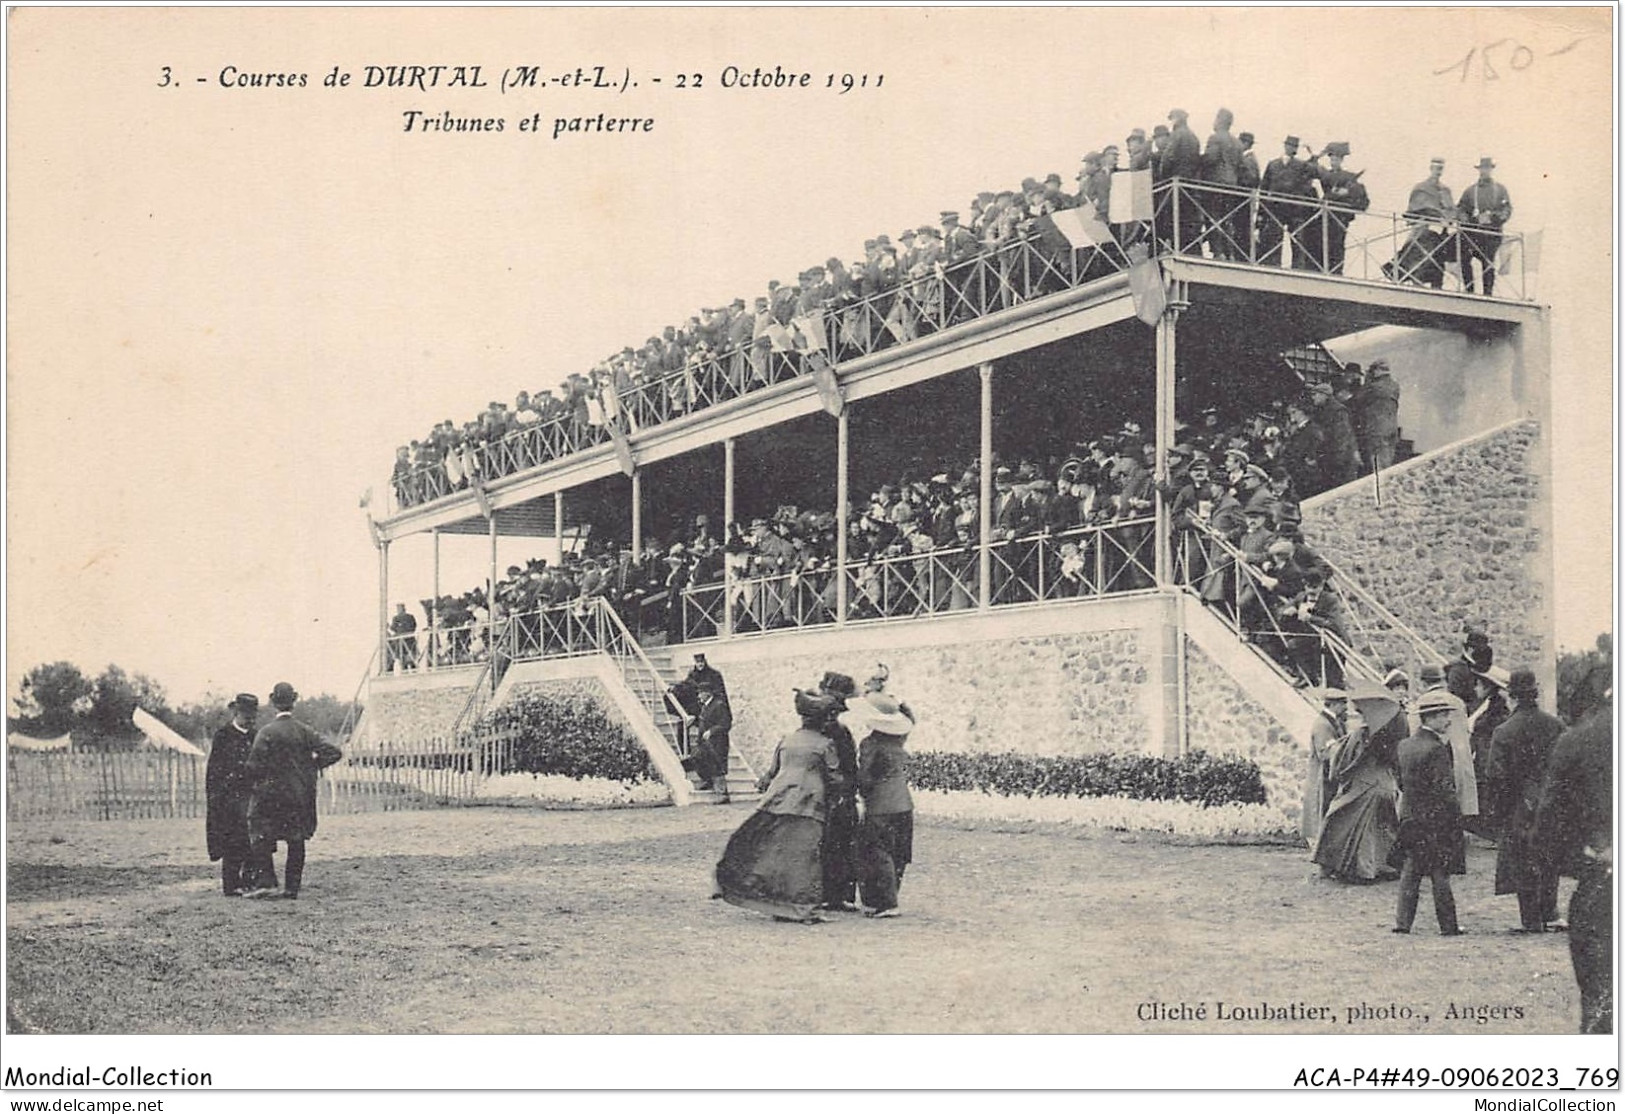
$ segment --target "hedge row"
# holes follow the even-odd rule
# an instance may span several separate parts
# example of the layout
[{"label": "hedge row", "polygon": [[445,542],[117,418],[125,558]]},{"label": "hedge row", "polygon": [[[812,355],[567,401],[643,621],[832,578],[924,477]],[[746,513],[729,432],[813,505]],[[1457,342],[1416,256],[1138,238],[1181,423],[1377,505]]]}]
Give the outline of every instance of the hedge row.
[{"label": "hedge row", "polygon": [[557,698],[534,692],[520,695],[484,716],[476,726],[476,735],[512,732],[512,740],[486,772],[492,774],[527,773],[560,775],[576,779],[601,778],[630,785],[660,779],[642,745],[626,727],[611,720],[598,702],[586,696],[574,695]]},{"label": "hedge row", "polygon": [[1105,797],[1120,796],[1141,800],[1177,800],[1209,805],[1265,803],[1265,791],[1257,765],[1247,759],[1232,757],[1213,757],[1197,750],[1176,759],[1141,755],[1105,753],[1076,757],[1043,757],[1018,754],[967,754],[926,751],[910,755],[909,784],[928,791],[978,791],[1005,796]]}]

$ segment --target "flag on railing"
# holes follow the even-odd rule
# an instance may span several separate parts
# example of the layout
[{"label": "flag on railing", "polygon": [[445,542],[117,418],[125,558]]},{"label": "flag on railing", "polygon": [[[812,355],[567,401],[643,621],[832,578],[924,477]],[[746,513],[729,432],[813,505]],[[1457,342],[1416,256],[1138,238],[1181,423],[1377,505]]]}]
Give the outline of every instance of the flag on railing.
[{"label": "flag on railing", "polygon": [[626,476],[631,477],[636,470],[635,461],[627,437],[619,422],[610,422],[607,426],[621,470]]},{"label": "flag on railing", "polygon": [[1058,248],[1078,250],[1105,245],[1116,242],[1108,227],[1095,216],[1092,209],[1073,208],[1040,217],[1034,224],[1045,248],[1053,252]]},{"label": "flag on railing", "polygon": [[791,327],[795,333],[796,347],[800,350],[809,352],[824,351],[827,347],[825,336],[825,328],[822,312],[815,310],[808,314],[794,317],[791,322]]},{"label": "flag on railing", "polygon": [[839,417],[844,407],[844,399],[833,368],[821,353],[814,353],[809,356],[809,361],[813,366],[812,378],[824,409],[833,417]]},{"label": "flag on railing", "polygon": [[1148,257],[1134,261],[1129,270],[1129,282],[1136,316],[1148,325],[1156,325],[1165,310],[1167,301],[1163,277],[1158,261]]},{"label": "flag on railing", "polygon": [[1138,221],[1149,221],[1153,219],[1154,211],[1151,170],[1117,170],[1112,176],[1108,215],[1111,222],[1117,224]]},{"label": "flag on railing", "polygon": [[1519,239],[1503,240],[1497,255],[1496,269],[1504,273],[1509,273],[1514,270],[1520,248],[1523,253],[1523,269],[1526,274],[1538,274],[1543,244],[1543,230],[1537,230],[1532,232],[1523,234]]},{"label": "flag on railing", "polygon": [[490,519],[493,513],[488,495],[482,482],[478,478],[474,478],[471,482],[470,486],[483,517]]}]

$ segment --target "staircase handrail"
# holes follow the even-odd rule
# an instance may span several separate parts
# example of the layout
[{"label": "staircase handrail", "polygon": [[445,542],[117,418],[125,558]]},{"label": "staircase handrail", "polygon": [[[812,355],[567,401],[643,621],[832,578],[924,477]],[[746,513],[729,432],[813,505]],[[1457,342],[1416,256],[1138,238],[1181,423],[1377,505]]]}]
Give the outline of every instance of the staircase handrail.
[{"label": "staircase handrail", "polygon": [[[1231,561],[1237,582],[1235,595],[1236,615],[1224,618],[1225,623],[1241,634],[1248,634],[1240,620],[1240,579],[1245,577],[1262,601],[1273,589],[1263,584],[1261,574],[1242,550],[1205,522],[1193,519],[1183,527],[1205,538]],[[1381,682],[1383,674],[1380,668],[1333,631],[1318,624],[1309,623],[1313,632],[1338,660],[1345,672],[1352,672],[1368,680]],[[1304,637],[1305,631],[1283,631],[1272,608],[1264,607],[1261,611],[1269,624],[1267,633],[1283,640]],[[1187,592],[1200,596],[1199,586],[1190,583],[1190,559],[1187,552],[1180,561],[1185,573],[1178,585]],[[1286,671],[1266,654],[1260,654],[1284,676]]]},{"label": "staircase handrail", "polygon": [[[616,610],[606,599],[600,597],[596,599],[600,621],[617,644],[628,649],[631,653],[619,652],[612,648],[612,639],[607,635],[600,635],[600,650],[615,661],[624,678],[627,670],[626,659],[634,658],[658,685],[662,695],[666,689],[665,678],[643,649],[640,643],[627,627]],[[739,757],[752,777],[756,777],[756,772],[746,756],[741,753]]]},{"label": "staircase handrail", "polygon": [[1419,661],[1443,665],[1448,659],[1408,625],[1384,607],[1371,592],[1329,558],[1322,556],[1321,560],[1327,565],[1340,587],[1347,589],[1346,594],[1373,612],[1380,621],[1388,626],[1408,642],[1417,653]]},{"label": "staircase handrail", "polygon": [[466,701],[454,721],[451,734],[455,738],[461,738],[472,725],[476,706],[483,703],[482,696],[486,689],[486,681],[491,676],[492,662],[489,657],[482,664]]},{"label": "staircase handrail", "polygon": [[359,723],[361,712],[361,694],[370,681],[373,670],[378,661],[379,649],[375,646],[372,651],[360,680],[357,685],[339,732],[339,741],[341,746],[348,741]]}]

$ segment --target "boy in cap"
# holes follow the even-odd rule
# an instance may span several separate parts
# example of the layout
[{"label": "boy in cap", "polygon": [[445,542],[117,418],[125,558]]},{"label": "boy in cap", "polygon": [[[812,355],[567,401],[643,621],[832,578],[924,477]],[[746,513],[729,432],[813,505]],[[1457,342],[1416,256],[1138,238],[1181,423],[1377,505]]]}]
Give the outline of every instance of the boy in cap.
[{"label": "boy in cap", "polygon": [[1423,694],[1416,707],[1422,723],[1413,735],[1398,745],[1398,780],[1401,793],[1399,847],[1404,855],[1396,913],[1395,933],[1408,934],[1416,918],[1422,875],[1429,877],[1441,936],[1461,935],[1449,874],[1464,860],[1460,810],[1456,797],[1451,750],[1444,737],[1455,704],[1449,693],[1437,690]]},{"label": "boy in cap", "polygon": [[206,841],[210,861],[221,861],[223,895],[227,897],[239,896],[252,880],[247,873],[250,849],[248,822],[249,783],[247,769],[247,759],[253,740],[259,700],[253,694],[240,693],[228,705],[232,718],[213,735],[206,767]]}]

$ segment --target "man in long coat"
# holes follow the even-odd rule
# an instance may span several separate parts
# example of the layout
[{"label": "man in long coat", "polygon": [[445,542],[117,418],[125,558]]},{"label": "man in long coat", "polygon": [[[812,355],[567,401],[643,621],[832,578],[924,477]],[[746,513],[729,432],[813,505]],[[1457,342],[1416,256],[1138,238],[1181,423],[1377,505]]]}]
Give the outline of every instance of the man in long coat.
[{"label": "man in long coat", "polygon": [[725,801],[728,796],[727,778],[729,763],[732,716],[727,700],[720,695],[714,682],[705,680],[695,684],[699,705],[694,727],[694,769],[701,779],[701,789],[714,789]]},{"label": "man in long coat", "polygon": [[1461,935],[1449,875],[1464,855],[1451,749],[1444,736],[1455,707],[1454,698],[1444,691],[1425,692],[1416,705],[1421,724],[1413,735],[1398,744],[1400,845],[1406,854],[1401,874],[1394,932],[1409,933],[1416,916],[1422,875],[1429,876],[1441,936]]},{"label": "man in long coat", "polygon": [[241,693],[228,705],[232,719],[214,734],[206,766],[206,840],[210,861],[221,861],[223,894],[228,897],[238,896],[254,881],[247,872],[250,850],[247,818],[250,788],[247,770],[247,761],[253,738],[259,700],[253,694]]},{"label": "man in long coat", "polygon": [[[276,711],[273,720],[258,731],[248,755],[247,770],[252,786],[248,810],[248,825],[256,887],[244,896],[279,896],[294,900],[300,891],[305,857],[305,843],[317,831],[316,780],[320,770],[342,759],[342,752],[307,725],[293,718],[292,709],[299,696],[290,683],[278,682],[269,699]],[[283,890],[275,891],[272,858],[278,841],[287,843]]]},{"label": "man in long coat", "polygon": [[1532,670],[1522,669],[1512,672],[1507,690],[1516,708],[1493,733],[1486,778],[1494,805],[1492,813],[1499,821],[1495,890],[1497,894],[1517,893],[1522,933],[1539,933],[1557,920],[1557,874],[1544,870],[1531,845],[1540,793],[1553,745],[1564,730],[1561,720],[1538,709],[1538,685]]},{"label": "man in long coat", "polygon": [[1399,430],[1398,415],[1401,389],[1393,377],[1387,361],[1379,358],[1370,365],[1367,378],[1354,397],[1352,407],[1357,429],[1362,441],[1361,452],[1367,471],[1386,469],[1393,464],[1397,448]]},{"label": "man in long coat", "polygon": [[1570,955],[1581,997],[1581,1033],[1613,1033],[1612,973],[1613,883],[1613,737],[1611,707],[1606,701],[1593,715],[1559,737],[1550,758],[1534,825],[1534,847],[1549,869],[1578,879],[1568,910]]}]

